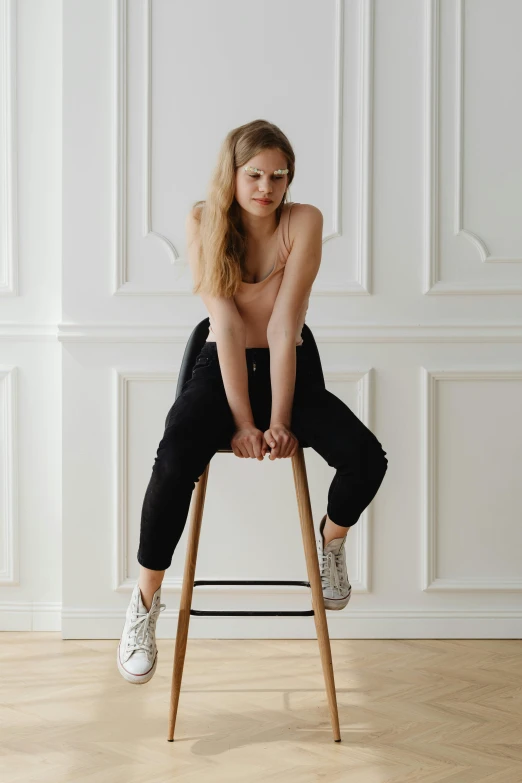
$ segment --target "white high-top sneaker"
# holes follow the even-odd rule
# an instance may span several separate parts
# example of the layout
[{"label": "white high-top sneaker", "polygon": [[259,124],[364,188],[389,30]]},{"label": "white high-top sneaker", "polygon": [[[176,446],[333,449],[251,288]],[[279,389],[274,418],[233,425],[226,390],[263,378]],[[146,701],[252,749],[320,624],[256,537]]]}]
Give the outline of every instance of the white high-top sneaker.
[{"label": "white high-top sneaker", "polygon": [[346,536],[333,539],[325,547],[323,531],[326,521],[326,513],[320,524],[319,529],[321,538],[318,542],[318,550],[324,602],[325,608],[337,610],[344,608],[350,600],[352,587],[349,582],[347,570],[345,547]]},{"label": "white high-top sneaker", "polygon": [[166,608],[166,604],[160,604],[161,592],[161,585],[154,594],[149,612],[142,601],[141,591],[138,582],[134,588],[126,614],[126,619],[119,645],[117,651],[117,662],[120,673],[129,682],[135,684],[142,684],[148,682],[154,674],[156,669],[158,656],[155,635],[156,622],[160,612]]}]

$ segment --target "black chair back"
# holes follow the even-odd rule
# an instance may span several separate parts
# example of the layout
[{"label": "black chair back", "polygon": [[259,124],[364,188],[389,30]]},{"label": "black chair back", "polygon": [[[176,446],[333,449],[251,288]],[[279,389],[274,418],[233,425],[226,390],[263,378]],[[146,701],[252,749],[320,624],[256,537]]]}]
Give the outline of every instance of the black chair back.
[{"label": "black chair back", "polygon": [[[190,379],[196,359],[204,345],[208,336],[210,328],[210,320],[208,316],[196,325],[189,338],[186,345],[180,368],[177,385],[175,399],[179,396],[185,383]],[[324,386],[324,378],[318,349],[313,334],[308,326],[304,324],[302,329],[303,347],[316,366],[316,371]]]}]

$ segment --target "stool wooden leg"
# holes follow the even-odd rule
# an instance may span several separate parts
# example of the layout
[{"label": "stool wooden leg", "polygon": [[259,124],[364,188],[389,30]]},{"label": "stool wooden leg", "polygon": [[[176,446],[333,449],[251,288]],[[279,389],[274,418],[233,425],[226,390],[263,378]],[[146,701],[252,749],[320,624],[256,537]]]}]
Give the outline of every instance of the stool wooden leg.
[{"label": "stool wooden leg", "polygon": [[180,693],[187,642],[197,556],[203,511],[210,464],[209,462],[196,484],[185,560],[185,564],[175,644],[171,693],[168,736],[168,741],[174,741],[174,731]]},{"label": "stool wooden leg", "polygon": [[303,447],[299,447],[292,459],[292,465],[306,561],[308,576],[311,588],[315,622],[325,682],[334,739],[337,743],[341,740],[330,641],[323,597],[315,536]]}]

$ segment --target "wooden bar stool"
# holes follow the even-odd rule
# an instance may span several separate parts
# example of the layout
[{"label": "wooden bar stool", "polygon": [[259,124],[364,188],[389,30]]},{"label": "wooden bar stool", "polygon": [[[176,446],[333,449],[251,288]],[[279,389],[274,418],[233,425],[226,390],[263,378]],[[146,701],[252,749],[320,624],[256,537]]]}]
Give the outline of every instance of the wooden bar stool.
[{"label": "wooden bar stool", "polygon": [[[309,581],[236,581],[226,580],[222,581],[194,580],[197,556],[210,462],[198,480],[193,499],[174,653],[168,735],[168,741],[173,742],[188,635],[190,615],[205,616],[313,616],[316,628],[334,739],[337,743],[341,741],[329,634],[324,604],[305,462],[303,449],[309,445],[301,441],[297,450],[291,459],[308,576]],[[298,585],[311,588],[313,609],[301,611],[211,611],[195,610],[191,608],[193,588],[202,585]],[[196,326],[187,343],[177,383],[176,398],[191,375],[195,360],[208,336],[210,323],[208,316]],[[318,350],[311,331],[305,324],[302,331],[303,345],[315,355],[318,363],[318,372],[322,373]],[[224,444],[216,453],[233,453],[230,444]]]}]

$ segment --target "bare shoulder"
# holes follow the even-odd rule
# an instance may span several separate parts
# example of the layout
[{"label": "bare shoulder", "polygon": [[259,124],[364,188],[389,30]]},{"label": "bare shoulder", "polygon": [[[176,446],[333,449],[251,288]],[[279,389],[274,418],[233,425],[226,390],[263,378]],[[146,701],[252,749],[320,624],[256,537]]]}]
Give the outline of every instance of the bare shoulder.
[{"label": "bare shoulder", "polygon": [[305,238],[312,238],[319,234],[322,240],[323,218],[321,210],[314,205],[305,203],[295,203],[292,207],[289,223],[289,236],[291,248],[293,246],[294,240],[297,235],[303,236]]}]

